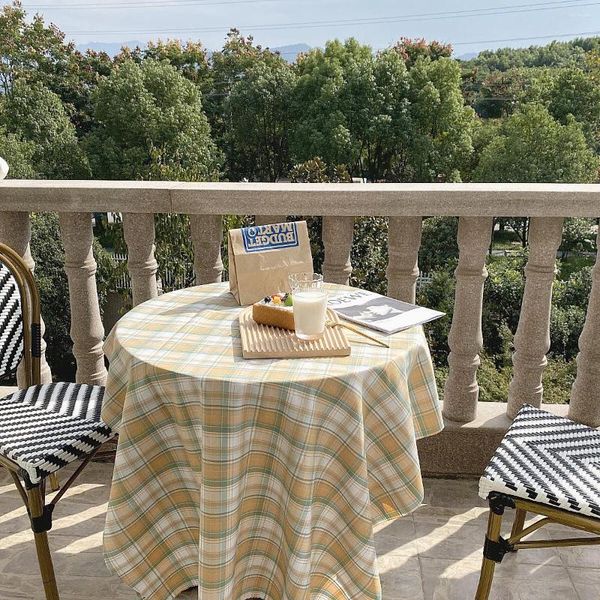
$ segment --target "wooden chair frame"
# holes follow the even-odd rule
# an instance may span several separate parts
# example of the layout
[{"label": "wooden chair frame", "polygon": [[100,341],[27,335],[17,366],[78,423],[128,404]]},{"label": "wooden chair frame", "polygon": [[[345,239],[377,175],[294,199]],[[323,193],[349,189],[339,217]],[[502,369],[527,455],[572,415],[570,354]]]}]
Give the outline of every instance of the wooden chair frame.
[{"label": "wooden chair frame", "polygon": [[[52,528],[52,514],[56,505],[94,455],[95,451],[87,456],[61,488],[55,472],[48,477],[52,490],[57,492],[50,502],[46,505],[46,479],[33,485],[28,475],[19,465],[7,457],[0,455],[0,464],[9,470],[18,491],[24,503],[30,518],[41,575],[47,600],[59,600],[59,596],[46,532]],[[20,293],[23,325],[23,355],[21,363],[26,386],[41,384],[41,372],[40,368],[41,350],[40,299],[38,289],[30,269],[20,256],[8,246],[0,243],[0,261],[9,269],[15,280]]]},{"label": "wooden chair frame", "polygon": [[[488,497],[490,509],[487,532],[483,551],[484,557],[478,586],[474,600],[488,600],[493,579],[496,563],[500,563],[505,555],[510,552],[515,552],[520,549],[593,545],[600,545],[600,519],[590,517],[531,501],[492,491]],[[548,524],[557,524],[575,528],[595,535],[595,537],[569,538],[554,540],[521,541],[526,537]],[[516,509],[515,516],[509,539],[503,538],[500,533],[504,511],[506,507]],[[542,517],[525,528],[525,520],[528,512]]]}]

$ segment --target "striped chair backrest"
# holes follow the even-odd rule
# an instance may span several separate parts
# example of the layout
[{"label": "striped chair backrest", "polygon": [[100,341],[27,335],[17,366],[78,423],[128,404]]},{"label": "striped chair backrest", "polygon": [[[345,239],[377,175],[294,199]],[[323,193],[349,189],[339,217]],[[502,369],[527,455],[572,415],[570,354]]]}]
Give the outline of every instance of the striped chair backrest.
[{"label": "striped chair backrest", "polygon": [[4,264],[0,262],[0,378],[14,372],[19,364],[23,353],[23,323],[20,293],[15,279],[11,272]]}]

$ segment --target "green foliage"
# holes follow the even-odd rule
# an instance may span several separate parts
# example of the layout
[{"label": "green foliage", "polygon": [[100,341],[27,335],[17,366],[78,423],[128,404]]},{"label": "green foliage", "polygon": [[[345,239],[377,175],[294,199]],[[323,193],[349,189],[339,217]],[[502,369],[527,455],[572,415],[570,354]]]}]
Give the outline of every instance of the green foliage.
[{"label": "green foliage", "polygon": [[295,85],[295,75],[290,65],[280,57],[272,60],[258,62],[246,72],[244,77],[233,84],[231,92],[224,105],[224,117],[229,126],[224,134],[226,139],[225,146],[228,150],[227,161],[230,176],[235,179],[247,178],[252,181],[275,181],[287,175],[290,168],[289,146],[290,110],[289,100]]},{"label": "green foliage", "polygon": [[437,271],[432,274],[431,282],[421,287],[417,294],[417,303],[444,312],[446,316],[430,323],[425,326],[425,332],[429,343],[432,357],[437,368],[443,368],[447,366],[447,358],[449,350],[448,339],[454,308],[454,301],[455,279],[451,273],[446,271]]},{"label": "green foliage", "polygon": [[418,55],[407,71],[403,50],[397,47],[373,55],[370,49],[351,39],[343,43],[336,41],[327,43],[325,50],[314,49],[298,61],[298,81],[294,97],[294,112],[296,120],[291,138],[291,151],[296,159],[302,161],[318,154],[328,164],[345,164],[351,174],[373,181],[455,181],[460,179],[459,170],[472,154],[471,133],[474,121],[471,109],[465,107],[460,88],[460,69],[455,61],[442,57],[435,60]]},{"label": "green foliage", "polygon": [[567,361],[559,357],[549,359],[548,364],[543,374],[542,381],[544,387],[543,394],[543,402],[551,404],[567,404],[570,399],[571,391],[576,375],[576,362],[573,360]]},{"label": "green foliage", "polygon": [[312,159],[296,165],[290,171],[289,175],[291,183],[346,183],[351,182],[351,178],[345,166],[346,165],[337,165],[333,166],[327,165],[319,156]]},{"label": "green foliage", "polygon": [[299,163],[319,155],[327,164],[345,164],[351,173],[359,173],[359,142],[353,135],[351,119],[359,116],[361,111],[368,114],[368,106],[373,87],[369,79],[374,60],[371,48],[359,44],[356,40],[350,39],[343,43],[336,40],[327,43],[324,50],[317,48],[300,57],[298,63],[298,80],[293,99],[293,110],[296,116],[291,143],[292,154]]},{"label": "green foliage", "polygon": [[432,60],[436,60],[443,57],[448,59],[452,53],[452,46],[449,44],[445,44],[435,41],[428,42],[424,38],[412,39],[402,37],[393,47],[396,52],[400,54],[407,66],[413,66],[419,58],[426,58]]},{"label": "green foliage", "polygon": [[[544,402],[552,404],[565,404],[569,402],[571,388],[574,382],[576,373],[576,365],[575,361],[568,362],[560,358],[551,358],[543,374]],[[510,382],[512,378],[512,366],[498,367],[490,357],[483,355],[477,374],[479,389],[479,400],[489,402],[506,402],[508,398]],[[435,372],[438,389],[443,397],[443,389],[448,373],[447,367],[436,367]]]},{"label": "green foliage", "polygon": [[596,230],[594,220],[586,218],[569,218],[565,220],[563,227],[562,240],[560,248],[564,258],[568,252],[575,252],[579,253],[592,252],[595,248]]},{"label": "green foliage", "polygon": [[380,217],[363,217],[355,221],[353,244],[351,252],[351,260],[353,267],[350,283],[353,286],[371,290],[385,295],[387,291],[386,271],[388,262],[388,219]]},{"label": "green foliage", "polygon": [[189,41],[184,44],[179,40],[149,41],[145,48],[138,47],[134,49],[124,48],[116,58],[117,64],[131,60],[140,63],[147,59],[161,62],[167,62],[187,79],[195,84],[202,90],[208,89],[212,79],[209,66],[208,53],[200,42]]},{"label": "green foliage", "polygon": [[69,65],[69,57],[73,51],[73,46],[64,42],[64,34],[54,27],[46,27],[41,15],[35,15],[31,21],[27,21],[25,11],[19,1],[0,7],[0,96],[10,94],[16,81],[20,79],[38,82],[50,88],[54,85],[59,85],[67,76]]},{"label": "green foliage", "polygon": [[70,379],[75,367],[74,359],[71,351],[72,343],[69,333],[70,321],[70,305],[66,300],[69,296],[67,278],[64,269],[64,251],[60,235],[57,215],[44,213],[32,215],[32,236],[31,243],[32,255],[36,263],[35,277],[40,291],[42,311],[46,329],[44,337],[47,343],[46,358],[55,377],[59,380]]},{"label": "green foliage", "polygon": [[549,67],[556,68],[585,65],[586,54],[596,49],[600,46],[599,38],[578,39],[565,42],[554,41],[545,46],[531,46],[527,48],[503,48],[496,50],[488,50],[480,52],[477,57],[467,62],[468,65],[486,71],[505,71],[517,67]]},{"label": "green foliage", "polygon": [[494,362],[500,368],[511,364],[511,353],[513,337],[518,325],[521,303],[524,287],[524,281],[523,270],[526,256],[520,256],[515,258],[507,258],[500,260],[490,260],[488,266],[488,277],[485,282],[482,324],[485,351]]},{"label": "green foliage", "polygon": [[539,85],[541,77],[539,68],[513,68],[506,71],[492,71],[482,81],[479,87],[479,91],[473,102],[475,110],[482,118],[491,119],[505,117],[511,114],[524,100],[527,94],[531,94],[531,90]]},{"label": "green foliage", "polygon": [[0,127],[21,139],[32,143],[34,149],[30,159],[39,177],[55,179],[77,179],[86,178],[89,174],[87,163],[78,142],[75,129],[65,112],[64,107],[59,97],[40,83],[27,84],[24,80],[18,80],[13,85],[10,93],[0,100]]},{"label": "green foliage", "polygon": [[458,224],[458,219],[454,217],[434,217],[423,220],[421,244],[419,251],[419,266],[420,270],[428,273],[432,271],[443,270],[452,270],[456,264],[458,257],[458,246],[457,242]]},{"label": "green foliage", "polygon": [[474,173],[475,181],[500,182],[554,182],[579,183],[592,181],[597,177],[598,157],[588,148],[586,140],[580,126],[570,117],[564,126],[556,121],[543,106],[536,104],[528,104],[504,121],[499,129],[499,135],[490,142],[482,152],[480,162]]},{"label": "green foliage", "polygon": [[89,130],[91,123],[91,93],[101,77],[109,73],[113,62],[107,54],[90,51],[83,53],[77,51],[73,43],[65,43],[63,33],[53,25],[46,26],[42,17],[37,14],[29,21],[19,1],[12,4],[0,8],[0,95],[10,95],[16,82],[41,85],[59,96],[64,106],[65,113],[72,121],[76,127],[78,135]]},{"label": "green foliage", "polygon": [[586,314],[586,309],[592,285],[591,267],[585,267],[580,270],[574,272],[566,279],[556,281],[553,288],[553,297],[551,317],[551,353],[557,357],[562,357],[567,360],[573,359],[578,354],[578,340],[582,330]]},{"label": "green foliage", "polygon": [[407,159],[399,162],[394,169],[397,175],[396,181],[460,181],[460,170],[468,161],[472,152],[472,131],[474,124],[474,115],[472,109],[466,107],[460,90],[461,77],[459,68],[456,62],[447,58],[441,58],[435,61],[419,59],[410,71],[410,90],[409,94],[411,125],[410,135],[407,145]]},{"label": "green foliage", "polygon": [[480,390],[479,393],[479,400],[489,402],[507,402],[510,382],[512,375],[512,368],[509,366],[498,366],[490,357],[483,355],[481,358],[481,363],[477,372],[477,378]]},{"label": "green foliage", "polygon": [[[230,135],[231,127],[229,116],[228,100],[235,85],[244,79],[249,71],[262,65],[264,71],[269,72],[271,77],[281,76],[282,72],[276,65],[282,61],[279,55],[254,43],[252,36],[243,37],[237,29],[231,29],[222,50],[213,53],[210,60],[210,88],[206,88],[206,95],[204,99],[204,105],[211,127],[213,138],[225,156],[225,176],[231,180],[238,180],[243,177],[252,178],[252,174],[240,173],[235,153],[236,149],[231,145],[234,141]],[[255,146],[261,142],[254,141]]]},{"label": "green foliage", "polygon": [[0,130],[0,155],[6,160],[9,165],[9,169],[8,178],[22,179],[35,178],[37,175],[33,166],[33,158],[36,148],[33,142],[22,141],[19,137],[14,134],[7,134]]},{"label": "green foliage", "polygon": [[218,173],[218,152],[211,138],[208,122],[202,111],[200,92],[168,63],[148,59],[140,65],[131,60],[123,62],[98,87],[94,96],[94,114],[99,126],[87,137],[86,144],[94,177],[105,179],[170,179],[176,176],[184,180],[214,180]]},{"label": "green foliage", "polygon": [[547,103],[549,112],[562,124],[567,124],[571,116],[581,123],[590,141],[597,145],[600,143],[600,87],[596,81],[581,69],[566,69],[559,72],[547,94]]}]

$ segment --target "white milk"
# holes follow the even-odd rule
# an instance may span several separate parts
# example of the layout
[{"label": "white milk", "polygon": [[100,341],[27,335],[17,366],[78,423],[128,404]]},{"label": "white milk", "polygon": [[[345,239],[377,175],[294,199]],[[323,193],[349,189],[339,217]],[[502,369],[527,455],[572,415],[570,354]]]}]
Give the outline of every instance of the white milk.
[{"label": "white milk", "polygon": [[321,290],[311,290],[309,291],[301,291],[293,293],[293,308],[295,327],[297,337],[304,340],[317,339],[323,334],[325,327],[327,300],[327,293]]}]

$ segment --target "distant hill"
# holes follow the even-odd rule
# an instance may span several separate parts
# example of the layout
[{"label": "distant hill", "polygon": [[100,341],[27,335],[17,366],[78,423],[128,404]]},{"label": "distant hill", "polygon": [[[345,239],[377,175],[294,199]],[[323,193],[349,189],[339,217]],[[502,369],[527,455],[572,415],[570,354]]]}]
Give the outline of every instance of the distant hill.
[{"label": "distant hill", "polygon": [[139,46],[143,47],[146,43],[136,40],[131,41],[117,42],[90,42],[77,45],[77,49],[82,52],[84,52],[89,49],[101,52],[105,52],[110,56],[114,56],[119,53],[122,47],[125,46],[132,48]]},{"label": "distant hill", "polygon": [[288,45],[277,47],[272,47],[271,50],[279,53],[283,58],[289,62],[293,62],[300,53],[308,52],[312,47],[304,43],[299,43],[297,44]]},{"label": "distant hill", "polygon": [[[137,46],[144,47],[146,43],[136,40],[121,42],[90,42],[77,45],[77,49],[84,53],[88,49],[94,50],[100,52],[105,52],[110,56],[114,56],[119,53],[123,46],[134,48]],[[271,50],[280,53],[283,58],[289,62],[293,62],[300,53],[309,51],[311,47],[304,43],[298,43],[277,47],[272,47]]]},{"label": "distant hill", "polygon": [[453,57],[458,60],[467,61],[476,58],[479,54],[479,52],[470,52],[459,55],[454,55]]}]

